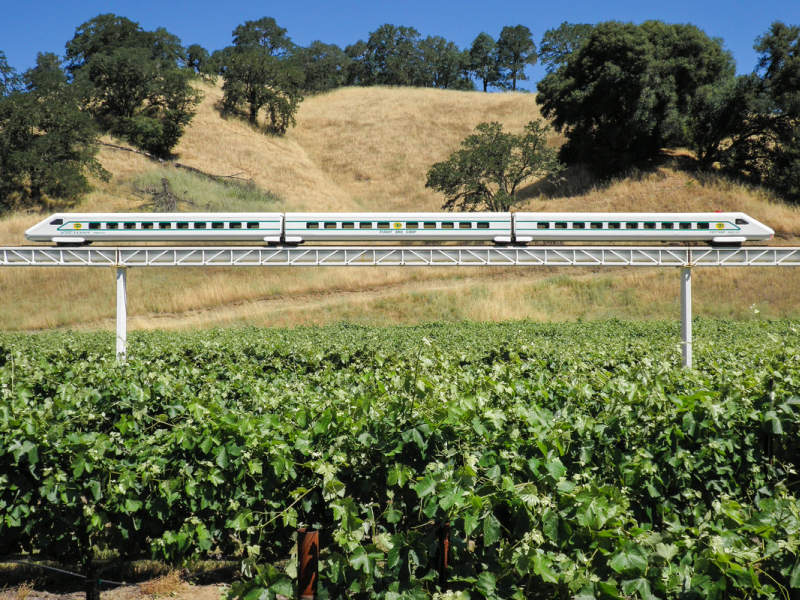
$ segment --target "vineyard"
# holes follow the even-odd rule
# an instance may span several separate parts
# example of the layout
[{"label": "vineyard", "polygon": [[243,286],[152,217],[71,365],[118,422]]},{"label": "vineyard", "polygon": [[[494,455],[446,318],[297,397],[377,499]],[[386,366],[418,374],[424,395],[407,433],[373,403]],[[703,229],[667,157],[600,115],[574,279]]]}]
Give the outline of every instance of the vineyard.
[{"label": "vineyard", "polygon": [[449,527],[449,562],[445,586],[451,598],[654,599],[798,598],[800,589],[800,322],[696,321],[694,371],[681,370],[677,324],[612,322],[563,324],[472,324],[385,328],[346,326],[285,330],[243,329],[185,333],[138,333],[129,338],[129,363],[116,366],[110,334],[0,334],[0,557],[50,558],[93,575],[99,557],[152,557],[170,564],[186,564],[201,557],[240,560],[242,577],[231,585],[229,597],[268,599],[296,594],[296,538],[298,526],[320,531],[318,598],[429,598],[441,591],[437,565],[442,527]]}]

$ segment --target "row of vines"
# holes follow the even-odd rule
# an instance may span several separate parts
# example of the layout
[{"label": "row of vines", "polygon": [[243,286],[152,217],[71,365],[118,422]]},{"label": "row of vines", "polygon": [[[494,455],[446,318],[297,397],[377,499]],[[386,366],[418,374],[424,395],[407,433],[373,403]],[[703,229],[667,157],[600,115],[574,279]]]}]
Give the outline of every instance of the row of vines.
[{"label": "row of vines", "polygon": [[191,333],[137,333],[130,338],[128,364],[115,365],[109,334],[0,335],[0,557],[26,555],[89,568],[96,556],[151,557],[174,564],[211,557],[241,560],[241,580],[232,583],[229,596],[251,599],[293,595],[296,584],[294,535],[301,525],[320,531],[320,598],[428,598],[439,593],[436,563],[439,527],[449,522],[451,550],[446,588],[453,598],[621,598],[797,598],[800,588],[800,323],[697,321],[694,371],[681,370],[677,326],[661,323],[491,324],[436,325],[385,329],[348,326],[287,330],[238,329]]}]

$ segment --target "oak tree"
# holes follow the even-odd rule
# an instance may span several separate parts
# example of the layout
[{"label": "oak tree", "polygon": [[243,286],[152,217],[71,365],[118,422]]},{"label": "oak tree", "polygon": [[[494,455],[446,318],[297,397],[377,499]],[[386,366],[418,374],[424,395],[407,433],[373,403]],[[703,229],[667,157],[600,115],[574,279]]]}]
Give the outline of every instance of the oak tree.
[{"label": "oak tree", "polygon": [[502,125],[498,122],[482,123],[477,126],[475,132],[461,142],[461,147],[446,160],[432,165],[427,174],[426,186],[444,194],[446,199],[442,207],[447,210],[473,210],[506,211],[523,200],[519,197],[519,187],[527,181],[553,175],[559,172],[561,167],[557,159],[557,152],[548,146],[546,140],[548,129],[539,119],[528,123],[522,133],[518,134],[503,131]]}]

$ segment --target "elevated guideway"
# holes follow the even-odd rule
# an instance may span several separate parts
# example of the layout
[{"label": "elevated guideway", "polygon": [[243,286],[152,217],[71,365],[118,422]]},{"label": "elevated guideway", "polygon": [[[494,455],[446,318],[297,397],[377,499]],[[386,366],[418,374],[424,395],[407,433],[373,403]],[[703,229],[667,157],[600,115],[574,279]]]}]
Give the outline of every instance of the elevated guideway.
[{"label": "elevated guideway", "polygon": [[117,312],[116,325],[116,355],[118,360],[125,361],[127,349],[127,268],[183,267],[485,267],[676,267],[681,269],[681,341],[683,367],[691,368],[692,362],[691,271],[698,267],[800,267],[800,247],[765,247],[715,248],[700,246],[553,246],[518,247],[482,246],[358,246],[242,247],[228,246],[52,247],[38,246],[0,247],[0,267],[110,267],[116,269]]},{"label": "elevated guideway", "polygon": [[97,247],[44,247],[40,246],[0,247],[0,267],[76,267],[173,267],[240,266],[245,267],[398,266],[518,266],[705,267],[800,266],[800,247],[763,247],[717,248],[698,246],[554,246],[516,247],[476,246],[307,246],[274,248],[266,247],[205,246],[199,247],[178,246],[162,247],[153,246]]}]

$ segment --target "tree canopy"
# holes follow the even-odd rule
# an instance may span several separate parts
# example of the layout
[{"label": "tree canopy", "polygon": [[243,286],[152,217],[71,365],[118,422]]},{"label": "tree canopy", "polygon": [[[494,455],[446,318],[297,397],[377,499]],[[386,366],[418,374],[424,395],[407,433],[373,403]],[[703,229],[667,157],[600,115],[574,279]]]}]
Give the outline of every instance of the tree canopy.
[{"label": "tree canopy", "polygon": [[650,20],[641,25],[615,22],[601,23],[593,27],[577,50],[567,56],[562,66],[551,72],[539,83],[537,100],[545,117],[552,118],[556,129],[565,133],[567,141],[560,154],[566,162],[584,162],[601,174],[608,175],[654,158],[665,145],[688,143],[690,108],[699,89],[733,77],[734,67],[732,56],[723,49],[720,40],[712,39],[693,25],[672,25]]},{"label": "tree canopy", "polygon": [[212,59],[223,79],[223,109],[227,114],[246,106],[249,121],[256,125],[259,112],[265,108],[269,118],[267,128],[270,132],[281,135],[291,126],[295,124],[295,114],[302,99],[303,73],[297,62],[291,59],[291,52],[296,48],[284,30],[270,16],[254,21],[248,21],[233,30],[233,45],[215,53]]},{"label": "tree canopy", "polygon": [[748,85],[740,95],[742,110],[735,114],[742,125],[735,131],[732,142],[720,151],[722,164],[733,172],[745,175],[755,182],[765,184],[791,201],[800,201],[800,27],[776,21],[765,34],[756,40],[755,49],[760,53],[756,74],[748,79]]},{"label": "tree canopy", "polygon": [[467,57],[455,44],[440,36],[430,36],[423,39],[417,30],[412,27],[384,24],[370,34],[366,42],[362,40],[346,47],[345,52],[349,58],[346,84],[351,85],[382,85],[472,89],[473,85],[468,76],[469,68]]},{"label": "tree canopy", "polygon": [[554,149],[548,147],[546,141],[547,127],[539,120],[528,122],[523,133],[517,134],[503,131],[502,125],[496,122],[482,123],[477,126],[475,132],[461,142],[461,148],[455,152],[445,161],[434,164],[428,171],[426,186],[444,194],[446,199],[443,208],[449,210],[473,210],[506,211],[521,201],[518,195],[520,185],[529,180],[555,174],[561,169]]},{"label": "tree canopy", "polygon": [[36,66],[19,77],[14,74],[15,81],[19,81],[20,88],[6,88],[0,98],[0,210],[23,207],[35,207],[40,208],[72,205],[90,189],[87,177],[87,171],[100,176],[106,175],[95,158],[97,130],[90,115],[81,109],[82,98],[77,88],[69,84],[56,56],[49,54],[38,54]]},{"label": "tree canopy", "polygon": [[312,42],[307,48],[300,47],[295,49],[292,59],[303,76],[302,90],[307,93],[317,93],[331,90],[346,84],[349,58],[341,48],[334,44],[327,44],[318,40]]},{"label": "tree canopy", "polygon": [[495,41],[489,34],[482,32],[475,38],[469,51],[469,64],[470,70],[482,83],[484,92],[487,92],[488,86],[497,84],[500,79],[500,76],[495,55]]},{"label": "tree canopy", "polygon": [[539,48],[539,59],[545,67],[547,73],[551,73],[566,64],[567,60],[583,43],[594,26],[587,24],[577,24],[562,22],[558,28],[547,30],[543,35]]},{"label": "tree canopy", "polygon": [[535,64],[537,59],[537,53],[530,29],[522,24],[514,26],[505,26],[502,30],[495,47],[496,60],[502,83],[513,90],[517,90],[517,81],[528,79],[524,71],[526,66]]},{"label": "tree canopy", "polygon": [[111,133],[125,138],[138,147],[160,156],[166,156],[177,143],[185,127],[193,116],[201,95],[190,86],[191,72],[181,67],[186,64],[186,53],[177,37],[161,28],[148,32],[129,19],[112,14],[102,14],[79,26],[74,37],[66,45],[67,69],[81,89],[85,91],[89,107],[101,127]]}]

